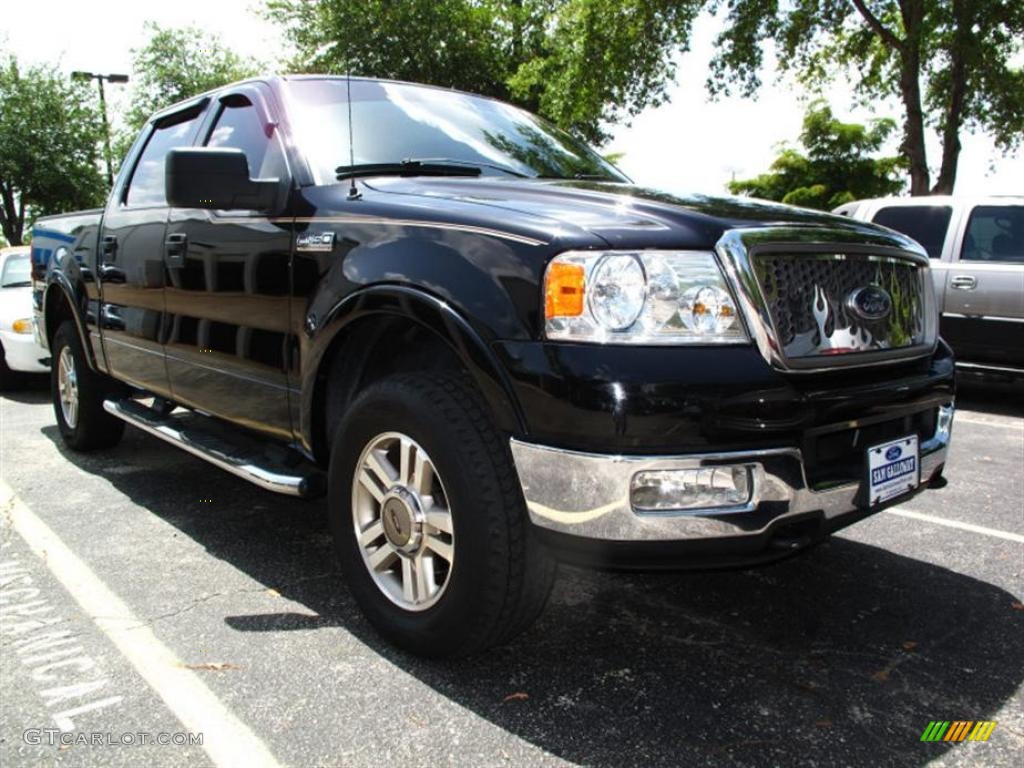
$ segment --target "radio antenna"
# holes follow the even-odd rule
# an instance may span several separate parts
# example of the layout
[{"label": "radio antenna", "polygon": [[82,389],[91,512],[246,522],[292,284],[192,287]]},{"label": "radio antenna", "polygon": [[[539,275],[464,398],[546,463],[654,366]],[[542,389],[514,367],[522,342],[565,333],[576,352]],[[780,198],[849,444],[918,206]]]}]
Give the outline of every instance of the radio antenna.
[{"label": "radio antenna", "polygon": [[[348,63],[346,78],[348,113],[350,155],[350,169],[354,170],[354,142],[353,119],[353,111],[351,93],[351,60]],[[356,184],[355,175],[350,176],[350,189],[348,195],[348,200],[356,200],[362,198],[358,190]]]}]

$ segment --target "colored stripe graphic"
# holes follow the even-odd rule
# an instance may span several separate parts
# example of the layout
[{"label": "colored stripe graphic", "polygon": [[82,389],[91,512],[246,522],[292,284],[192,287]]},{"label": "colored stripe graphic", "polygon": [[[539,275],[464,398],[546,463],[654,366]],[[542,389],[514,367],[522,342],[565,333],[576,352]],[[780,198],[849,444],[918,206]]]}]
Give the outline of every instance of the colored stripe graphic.
[{"label": "colored stripe graphic", "polygon": [[971,741],[987,741],[997,723],[996,721],[990,721],[986,722],[979,722],[977,727],[971,737]]},{"label": "colored stripe graphic", "polygon": [[921,736],[920,741],[925,742],[939,742],[987,741],[996,725],[997,721],[930,721]]},{"label": "colored stripe graphic", "polygon": [[944,740],[958,742],[963,740],[972,724],[974,723],[969,721],[954,721]]}]

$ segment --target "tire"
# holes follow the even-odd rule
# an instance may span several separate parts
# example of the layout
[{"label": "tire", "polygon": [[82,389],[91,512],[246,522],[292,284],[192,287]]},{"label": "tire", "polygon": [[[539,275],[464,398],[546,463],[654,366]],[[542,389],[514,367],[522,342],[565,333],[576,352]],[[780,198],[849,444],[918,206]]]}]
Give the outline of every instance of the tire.
[{"label": "tire", "polygon": [[[121,395],[123,388],[114,381],[90,368],[76,328],[72,321],[65,321],[59,327],[52,340],[51,391],[57,424],[65,444],[73,450],[83,452],[113,447],[120,441],[124,433],[125,423],[103,410],[103,401],[108,397]],[[72,411],[67,400],[61,396],[70,390],[76,407]],[[67,375],[69,367],[72,375]]]},{"label": "tire", "polygon": [[[527,628],[543,610],[555,576],[555,562],[533,534],[506,439],[497,431],[477,393],[460,375],[431,373],[399,375],[374,383],[357,397],[334,432],[329,471],[329,517],[335,544],[350,591],[373,626],[386,638],[409,652],[428,657],[467,656],[507,640]],[[370,479],[384,499],[377,498],[357,470],[368,466],[371,447],[375,456],[385,458],[392,485]],[[433,480],[424,481],[432,472],[402,474],[396,454],[405,445],[410,452],[406,467],[433,466]],[[422,583],[414,577],[411,593],[406,591],[406,560],[412,573],[429,557],[431,564]],[[386,553],[403,539],[403,529],[415,538],[404,545],[414,551]],[[397,497],[409,520],[386,513]],[[383,553],[382,570],[372,572],[370,562]],[[356,535],[357,527],[365,532],[363,546]],[[419,527],[410,519],[421,512]],[[449,552],[448,560],[433,550]]]}]

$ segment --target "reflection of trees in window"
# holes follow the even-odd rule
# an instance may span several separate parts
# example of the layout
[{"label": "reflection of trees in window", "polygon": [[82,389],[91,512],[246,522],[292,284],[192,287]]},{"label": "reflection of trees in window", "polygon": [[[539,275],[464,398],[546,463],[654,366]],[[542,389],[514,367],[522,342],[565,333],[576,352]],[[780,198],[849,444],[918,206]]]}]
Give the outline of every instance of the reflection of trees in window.
[{"label": "reflection of trees in window", "polygon": [[583,150],[573,147],[571,151],[548,134],[533,126],[518,123],[514,127],[519,140],[510,135],[484,130],[483,135],[490,145],[536,172],[539,176],[567,178],[598,177],[612,181],[621,181],[597,157],[590,154],[589,150]]}]

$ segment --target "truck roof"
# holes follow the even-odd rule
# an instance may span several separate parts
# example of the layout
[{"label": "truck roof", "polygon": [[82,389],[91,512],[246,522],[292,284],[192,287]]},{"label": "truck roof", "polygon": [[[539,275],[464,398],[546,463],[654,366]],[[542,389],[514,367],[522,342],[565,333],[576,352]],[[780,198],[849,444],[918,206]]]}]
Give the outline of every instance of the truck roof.
[{"label": "truck roof", "polygon": [[353,81],[388,83],[407,85],[469,95],[478,98],[501,102],[502,99],[449,87],[395,79],[341,74],[323,74],[309,73],[307,74],[291,74],[256,76],[232,82],[194,95],[164,107],[150,116],[149,122],[179,111],[184,108],[194,104],[202,99],[223,91],[248,84],[263,83],[275,89],[281,83],[292,80],[320,80],[324,79],[346,81],[349,77]]}]

